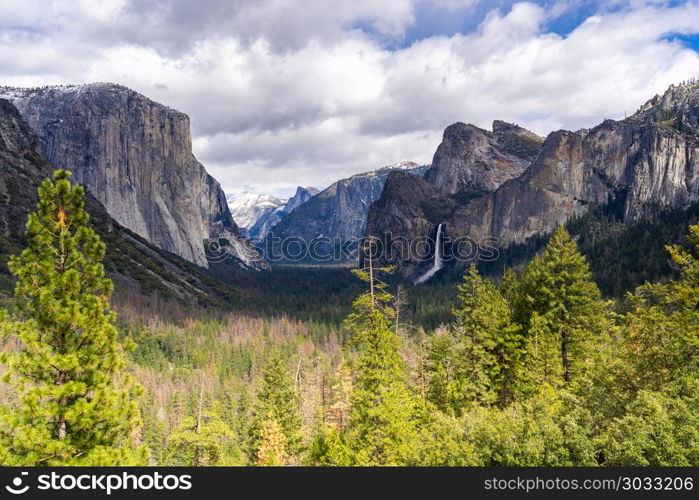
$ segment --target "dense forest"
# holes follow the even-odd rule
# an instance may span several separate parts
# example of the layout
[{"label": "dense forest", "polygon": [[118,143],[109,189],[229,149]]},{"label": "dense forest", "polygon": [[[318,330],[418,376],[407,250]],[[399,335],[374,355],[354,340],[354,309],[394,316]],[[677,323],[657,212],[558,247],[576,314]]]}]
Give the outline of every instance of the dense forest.
[{"label": "dense forest", "polygon": [[[1,315],[0,465],[492,465],[699,465],[699,225],[690,225],[693,211],[659,221],[670,241],[685,242],[663,248],[645,226],[622,228],[608,212],[573,221],[510,260],[497,274],[471,265],[457,283],[448,275],[429,287],[402,286],[392,270],[369,261],[347,281],[348,270],[333,270],[335,278],[323,283],[324,272],[278,269],[288,277],[308,272],[309,279],[291,280],[276,304],[271,298],[279,282],[263,274],[249,274],[247,279],[259,279],[238,311],[196,311],[175,303],[122,295],[111,301],[112,285],[102,264],[106,246],[87,223],[82,187],[71,184],[65,171],[42,183],[38,211],[29,217],[26,248],[7,262],[15,281],[15,295]],[[629,255],[645,251],[660,267],[634,270]],[[637,287],[624,295],[615,273],[626,269]],[[326,301],[326,307],[314,316],[312,304]]]}]

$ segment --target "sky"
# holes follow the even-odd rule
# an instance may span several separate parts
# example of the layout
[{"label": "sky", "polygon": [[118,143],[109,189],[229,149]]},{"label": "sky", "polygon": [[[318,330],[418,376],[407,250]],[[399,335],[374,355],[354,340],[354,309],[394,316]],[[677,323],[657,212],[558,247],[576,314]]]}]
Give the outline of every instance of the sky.
[{"label": "sky", "polygon": [[31,86],[109,81],[122,84],[191,116],[194,153],[227,192],[254,191],[289,196],[297,185],[323,187],[341,178],[405,160],[429,164],[445,127],[459,120],[490,129],[493,119],[511,121],[543,135],[562,128],[572,130],[596,125],[606,118],[620,119],[669,86],[699,76],[699,1],[621,0],[544,0],[531,2],[472,0],[168,0],[0,0],[0,85]]}]

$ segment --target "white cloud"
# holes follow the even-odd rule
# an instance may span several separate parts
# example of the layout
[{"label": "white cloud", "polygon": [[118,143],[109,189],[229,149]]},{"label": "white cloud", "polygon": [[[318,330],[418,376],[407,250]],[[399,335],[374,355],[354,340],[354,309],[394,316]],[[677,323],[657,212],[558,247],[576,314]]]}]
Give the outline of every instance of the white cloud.
[{"label": "white cloud", "polygon": [[[676,7],[644,3],[604,9],[565,36],[545,32],[550,18],[575,8],[575,1],[555,2],[550,10],[525,2],[488,13],[472,33],[430,37],[393,51],[383,44],[388,37],[398,41],[416,20],[414,6],[408,0],[393,2],[339,2],[322,0],[300,3],[270,0],[251,3],[205,0],[192,10],[189,2],[156,3],[152,0],[112,1],[94,11],[92,2],[25,2],[0,5],[0,79],[5,84],[32,85],[115,80],[192,116],[195,154],[230,192],[243,187],[280,191],[296,184],[324,186],[338,178],[406,159],[428,164],[446,125],[463,120],[488,128],[493,119],[511,120],[543,134],[559,128],[575,129],[595,125],[605,117],[618,118],[633,111],[648,98],[672,84],[699,74],[698,53],[666,36],[698,32],[699,7],[695,1]],[[445,9],[477,3],[444,0]]]}]

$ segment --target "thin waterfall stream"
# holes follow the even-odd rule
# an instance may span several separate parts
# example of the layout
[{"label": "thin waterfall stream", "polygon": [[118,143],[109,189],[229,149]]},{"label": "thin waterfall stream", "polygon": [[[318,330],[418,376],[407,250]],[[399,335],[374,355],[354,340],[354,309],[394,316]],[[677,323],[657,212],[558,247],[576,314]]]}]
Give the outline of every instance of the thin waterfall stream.
[{"label": "thin waterfall stream", "polygon": [[443,266],[441,251],[441,245],[443,222],[438,225],[436,240],[435,251],[433,266],[426,272],[415,281],[415,284],[419,284],[427,281],[435,275]]}]

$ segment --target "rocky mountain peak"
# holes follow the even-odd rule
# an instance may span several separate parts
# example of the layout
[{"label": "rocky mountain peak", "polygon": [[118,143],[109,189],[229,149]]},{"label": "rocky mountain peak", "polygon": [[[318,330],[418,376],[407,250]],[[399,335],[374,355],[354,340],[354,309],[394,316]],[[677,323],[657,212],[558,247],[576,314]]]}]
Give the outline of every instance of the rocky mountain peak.
[{"label": "rocky mountain peak", "polygon": [[297,186],[296,192],[291,198],[283,200],[269,194],[244,193],[240,195],[229,195],[229,206],[235,219],[250,239],[257,241],[264,239],[271,228],[319,192],[317,188]]},{"label": "rocky mountain peak", "polygon": [[531,160],[537,155],[544,141],[544,138],[518,125],[498,120],[494,120],[492,127],[493,133],[497,142],[503,150],[520,158]]},{"label": "rocky mountain peak", "polygon": [[249,229],[261,218],[270,212],[285,204],[286,200],[280,199],[271,194],[263,193],[243,192],[241,193],[231,194],[226,196],[227,203],[233,218],[239,227],[245,229]]},{"label": "rocky mountain peak", "polygon": [[404,160],[397,163],[379,169],[379,172],[389,170],[411,170],[422,167],[420,165],[414,162],[406,160]]},{"label": "rocky mountain peak", "polygon": [[[372,207],[367,232],[381,238],[387,234],[408,239],[431,235],[441,223],[452,238],[468,237],[480,241],[493,237],[502,248],[527,242],[532,237],[549,233],[573,216],[584,214],[592,207],[608,206],[624,222],[630,224],[643,219],[654,219],[667,210],[684,209],[699,201],[699,137],[698,133],[699,85],[696,81],[673,87],[650,100],[633,116],[621,121],[605,120],[592,129],[575,132],[561,130],[550,133],[544,141],[518,126],[495,121],[492,134],[471,125],[455,124],[448,128],[438,149],[426,182],[394,175],[388,180],[382,196]],[[536,152],[530,165],[502,144],[513,137],[531,140],[535,145]],[[501,178],[494,175],[509,172],[513,177],[501,183],[496,189],[475,191],[474,187],[495,185]],[[525,164],[524,172],[516,177],[516,168]]]},{"label": "rocky mountain peak", "polygon": [[641,106],[637,112],[626,120],[631,123],[651,123],[686,134],[699,134],[699,80],[691,80],[678,85],[672,85],[661,95],[656,95]]},{"label": "rocky mountain peak", "polygon": [[493,191],[508,180],[518,177],[526,170],[538,152],[543,140],[525,129],[505,122],[495,121],[493,132],[487,131],[474,125],[458,122],[447,127],[444,132],[442,141],[434,155],[432,165],[426,176],[427,180],[445,192],[451,194],[472,190]]},{"label": "rocky mountain peak", "polygon": [[320,192],[320,190],[314,187],[308,186],[307,187],[297,186],[297,189],[295,193],[287,202],[284,208],[286,213],[290,213],[301,205]]}]

